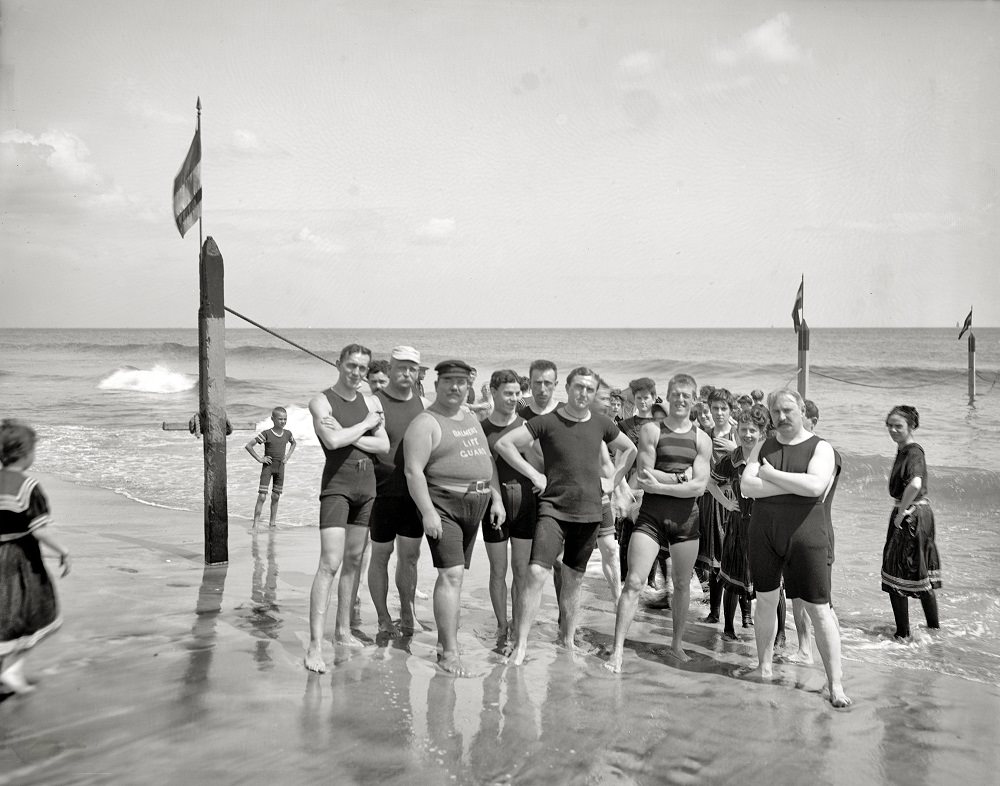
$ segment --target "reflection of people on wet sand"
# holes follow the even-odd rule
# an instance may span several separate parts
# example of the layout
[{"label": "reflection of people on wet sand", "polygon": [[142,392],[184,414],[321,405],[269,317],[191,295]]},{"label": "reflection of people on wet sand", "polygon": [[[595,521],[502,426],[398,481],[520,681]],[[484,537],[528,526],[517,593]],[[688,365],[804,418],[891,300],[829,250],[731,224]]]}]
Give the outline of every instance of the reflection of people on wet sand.
[{"label": "reflection of people on wet sand", "polygon": [[23,474],[34,462],[36,435],[32,428],[18,421],[7,419],[0,423],[0,532],[0,689],[15,693],[28,693],[34,689],[23,674],[24,657],[41,639],[58,629],[61,623],[55,589],[42,559],[41,544],[54,551],[60,556],[63,577],[70,571],[69,553],[42,530],[51,521],[47,499],[35,479]]},{"label": "reflection of people on wet sand", "polygon": [[697,389],[695,380],[686,374],[677,374],[668,383],[668,416],[662,423],[650,422],[642,425],[639,433],[638,481],[644,492],[642,503],[629,545],[628,574],[617,608],[614,646],[606,667],[613,672],[620,672],[626,635],[634,617],[639,596],[661,547],[667,543],[670,547],[673,590],[672,653],[679,661],[689,660],[681,646],[690,603],[690,577],[698,554],[700,526],[697,499],[704,492],[708,478],[712,444],[707,435],[695,427],[689,416]]},{"label": "reflection of people on wet sand", "polygon": [[[559,644],[573,649],[582,581],[589,559],[595,548],[602,519],[602,471],[600,447],[602,441],[617,451],[612,489],[617,487],[634,461],[637,449],[608,416],[592,413],[590,407],[597,391],[598,375],[589,368],[579,367],[569,373],[566,384],[568,402],[551,412],[536,417],[496,441],[496,452],[512,467],[528,477],[540,495],[539,516],[531,551],[528,584],[518,601],[516,643],[510,650],[510,662],[515,666],[523,662],[529,633],[539,608],[542,590],[557,558],[562,552],[562,587],[559,596]],[[522,454],[537,438],[544,459],[545,475],[526,462]]]},{"label": "reflection of people on wet sand", "polygon": [[362,643],[351,634],[350,619],[357,586],[356,579],[368,537],[368,523],[375,492],[373,454],[386,452],[389,441],[383,428],[383,414],[379,401],[360,392],[371,357],[371,350],[358,344],[351,344],[343,348],[336,364],[340,375],[334,385],[313,398],[309,404],[315,430],[326,457],[320,492],[320,522],[321,554],[310,597],[310,639],[305,660],[306,669],[322,673],[326,671],[322,650],[326,612],[331,598],[335,576],[339,569],[338,604],[334,635],[336,643],[359,647]]},{"label": "reflection of people on wet sand", "polygon": [[[258,434],[246,444],[245,448],[252,457],[262,465],[257,499],[253,519],[253,528],[256,529],[259,525],[264,503],[270,486],[271,500],[269,527],[275,528],[279,501],[283,488],[285,467],[295,450],[296,443],[291,431],[284,429],[287,419],[287,411],[282,407],[275,407],[272,411],[271,416],[273,427]],[[263,456],[257,455],[256,445],[264,445]]]},{"label": "reflection of people on wet sand", "polygon": [[783,577],[787,597],[801,599],[815,628],[816,640],[826,671],[831,703],[836,707],[846,707],[851,703],[843,690],[839,630],[830,605],[829,538],[824,500],[834,478],[835,456],[830,444],[809,432],[804,426],[804,402],[798,392],[786,389],[772,392],[768,397],[768,405],[775,434],[753,449],[741,479],[741,490],[744,496],[755,499],[751,516],[749,557],[757,598],[754,617],[759,676],[767,680],[773,678],[773,655],[779,585]]},{"label": "reflection of people on wet sand", "polygon": [[438,660],[440,667],[456,676],[469,676],[460,660],[457,640],[463,577],[469,566],[480,523],[490,502],[492,523],[499,526],[504,520],[504,509],[487,440],[477,417],[464,407],[469,384],[470,366],[460,359],[437,364],[436,400],[429,408],[415,417],[406,431],[403,442],[406,480],[410,494],[420,511],[433,562],[438,571],[433,598],[434,615],[438,631]]}]

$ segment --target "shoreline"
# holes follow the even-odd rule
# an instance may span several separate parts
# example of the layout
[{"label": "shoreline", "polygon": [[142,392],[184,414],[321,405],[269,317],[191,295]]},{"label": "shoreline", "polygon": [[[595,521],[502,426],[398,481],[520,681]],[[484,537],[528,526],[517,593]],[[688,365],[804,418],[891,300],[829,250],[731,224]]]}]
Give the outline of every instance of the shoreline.
[{"label": "shoreline", "polygon": [[[799,783],[807,778],[821,782],[988,782],[1000,765],[1000,687],[934,673],[845,661],[845,685],[856,706],[836,711],[819,695],[826,681],[821,666],[777,665],[775,684],[753,683],[733,675],[751,662],[752,638],[723,646],[716,627],[689,622],[685,645],[693,661],[680,668],[668,656],[670,613],[640,610],[630,632],[622,675],[613,677],[602,667],[615,621],[598,563],[585,577],[580,630],[589,652],[572,655],[555,647],[552,590],[547,590],[523,667],[504,667],[493,650],[486,550],[478,543],[464,587],[460,641],[465,661],[482,675],[462,681],[445,676],[434,664],[435,633],[428,631],[391,646],[346,650],[327,643],[328,674],[315,675],[303,669],[309,591],[318,553],[314,527],[247,533],[242,521],[229,527],[229,565],[208,568],[202,561],[202,522],[199,513],[149,506],[106,489],[35,472],[53,507],[53,534],[73,555],[73,573],[58,582],[65,626],[28,656],[27,673],[42,681],[35,694],[0,701],[0,784],[121,781],[141,783],[217,778],[257,783],[280,777],[291,782],[473,783],[595,780]],[[362,632],[374,635],[374,610],[362,589]],[[425,555],[421,560],[421,589],[429,593],[432,571]],[[430,600],[418,602],[418,619],[432,624]]]}]

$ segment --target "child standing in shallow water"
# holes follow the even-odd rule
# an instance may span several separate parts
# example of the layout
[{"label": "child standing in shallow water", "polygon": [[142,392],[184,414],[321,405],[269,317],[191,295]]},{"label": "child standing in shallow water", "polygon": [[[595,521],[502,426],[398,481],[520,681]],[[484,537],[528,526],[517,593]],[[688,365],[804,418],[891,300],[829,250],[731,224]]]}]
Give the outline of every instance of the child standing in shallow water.
[{"label": "child standing in shallow water", "polygon": [[[270,486],[271,501],[269,527],[275,528],[279,500],[283,487],[285,465],[291,457],[296,447],[296,442],[291,432],[284,429],[287,419],[287,411],[282,407],[275,407],[271,414],[273,427],[262,432],[249,441],[245,447],[255,460],[262,464],[259,489],[253,517],[253,528],[256,529],[259,525],[265,499]],[[256,445],[264,445],[264,456],[258,455],[255,449]]]},{"label": "child standing in shallow water", "polygon": [[23,674],[23,660],[28,651],[43,638],[61,625],[55,589],[42,559],[41,543],[60,556],[63,577],[70,571],[69,553],[41,530],[50,522],[48,502],[36,480],[24,474],[34,461],[36,437],[35,431],[22,422],[6,419],[0,422],[0,572],[0,689],[17,693],[27,693],[34,689]]}]

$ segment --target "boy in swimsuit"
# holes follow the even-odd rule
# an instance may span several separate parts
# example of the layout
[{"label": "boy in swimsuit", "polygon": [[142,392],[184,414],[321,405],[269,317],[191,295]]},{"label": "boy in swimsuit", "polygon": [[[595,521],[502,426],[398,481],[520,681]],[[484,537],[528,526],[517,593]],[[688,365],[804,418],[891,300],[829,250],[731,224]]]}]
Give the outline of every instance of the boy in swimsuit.
[{"label": "boy in swimsuit", "polygon": [[[271,416],[273,427],[258,434],[246,444],[245,449],[262,465],[257,499],[253,519],[253,528],[256,529],[259,525],[264,503],[270,486],[271,498],[269,528],[275,528],[279,500],[283,487],[285,466],[294,452],[296,443],[292,433],[284,428],[287,421],[287,411],[282,407],[277,407],[272,410]],[[255,448],[258,444],[264,446],[263,456],[257,454]]]}]

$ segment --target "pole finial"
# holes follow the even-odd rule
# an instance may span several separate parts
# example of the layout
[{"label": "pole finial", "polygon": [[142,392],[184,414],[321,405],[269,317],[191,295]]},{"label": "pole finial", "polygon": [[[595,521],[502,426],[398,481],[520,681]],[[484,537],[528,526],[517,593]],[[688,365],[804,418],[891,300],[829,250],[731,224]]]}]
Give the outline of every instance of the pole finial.
[{"label": "pole finial", "polygon": [[201,105],[200,96],[198,96],[197,99],[196,104],[196,108],[200,114],[200,112],[202,107]]}]

